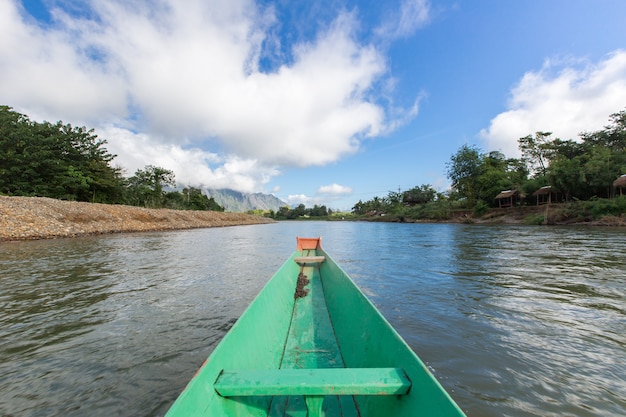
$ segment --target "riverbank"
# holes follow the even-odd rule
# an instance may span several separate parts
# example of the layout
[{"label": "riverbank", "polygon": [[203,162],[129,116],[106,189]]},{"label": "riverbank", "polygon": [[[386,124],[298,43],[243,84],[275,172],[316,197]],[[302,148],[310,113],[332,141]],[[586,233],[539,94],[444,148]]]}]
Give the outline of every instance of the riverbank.
[{"label": "riverbank", "polygon": [[164,209],[149,209],[140,207],[79,202],[73,202],[37,197],[14,197],[0,196],[0,241],[31,240],[82,236],[100,234],[216,227],[269,223],[274,221],[263,217],[239,213],[229,213],[210,211],[187,211]]},{"label": "riverbank", "polygon": [[423,223],[445,223],[519,225],[578,225],[595,226],[626,227],[626,213],[595,215],[592,210],[585,206],[586,202],[566,203],[537,206],[524,206],[504,208],[494,208],[488,209],[480,215],[471,210],[458,210],[447,212],[439,218],[413,218],[404,215],[373,213],[354,220],[382,222]]}]

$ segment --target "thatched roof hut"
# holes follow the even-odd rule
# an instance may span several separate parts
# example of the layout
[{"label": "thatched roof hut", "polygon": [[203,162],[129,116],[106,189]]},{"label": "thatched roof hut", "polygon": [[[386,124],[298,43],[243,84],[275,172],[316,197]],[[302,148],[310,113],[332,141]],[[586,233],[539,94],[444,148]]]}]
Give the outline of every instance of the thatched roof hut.
[{"label": "thatched roof hut", "polygon": [[506,191],[502,191],[494,198],[499,201],[498,202],[500,208],[505,207],[510,207],[514,204],[515,200],[518,196],[518,191],[516,190],[504,190]]},{"label": "thatched roof hut", "polygon": [[620,187],[626,187],[626,174],[623,174],[617,179],[613,182],[613,185],[615,188]]},{"label": "thatched roof hut", "polygon": [[500,199],[512,197],[513,195],[517,194],[517,190],[506,190],[501,192],[494,198],[496,199]]},{"label": "thatched roof hut", "polygon": [[613,187],[615,188],[619,188],[620,190],[620,195],[623,195],[622,190],[622,189],[626,189],[626,174],[623,174],[613,182]]},{"label": "thatched roof hut", "polygon": [[551,186],[543,186],[533,193],[534,194],[532,195],[537,197],[537,205],[542,204],[547,204],[551,203],[552,199],[552,196],[554,192]]},{"label": "thatched roof hut", "polygon": [[552,187],[550,186],[543,186],[533,193],[534,196],[550,194],[552,191]]}]

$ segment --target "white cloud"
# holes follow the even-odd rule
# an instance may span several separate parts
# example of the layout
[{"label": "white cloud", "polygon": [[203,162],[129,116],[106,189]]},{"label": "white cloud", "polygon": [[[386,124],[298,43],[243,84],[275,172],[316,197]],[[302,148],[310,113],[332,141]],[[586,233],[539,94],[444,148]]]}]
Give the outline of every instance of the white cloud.
[{"label": "white cloud", "polygon": [[285,200],[292,207],[302,204],[308,207],[311,207],[315,205],[324,205],[329,206],[335,204],[341,200],[341,198],[352,193],[352,188],[334,183],[329,185],[321,186],[317,189],[315,196],[309,196],[305,194],[297,194],[289,195]]},{"label": "white cloud", "polygon": [[123,115],[125,111],[125,91],[122,79],[105,64],[87,59],[86,55],[89,51],[77,47],[75,34],[71,31],[46,30],[34,24],[26,24],[14,1],[0,0],[0,95],[5,104],[28,109],[30,117],[39,116],[53,119],[55,114],[61,114],[73,119],[86,120],[95,114],[100,116]]},{"label": "white cloud", "polygon": [[315,199],[304,194],[296,194],[294,195],[289,195],[286,200],[286,202],[291,206],[289,207],[294,207],[300,204],[304,204],[306,206],[311,206],[315,204],[316,204]]},{"label": "white cloud", "polygon": [[[5,103],[36,120],[61,121],[95,128],[100,137],[109,141],[109,150],[119,155],[117,162],[131,173],[149,163],[174,170],[178,182],[258,192],[283,167],[302,167],[332,163],[358,150],[362,140],[392,131],[417,115],[419,99],[407,110],[379,104],[389,92],[380,90],[389,74],[386,59],[380,50],[357,39],[356,13],[341,12],[309,41],[291,45],[291,54],[271,72],[259,71],[261,54],[275,43],[272,26],[280,24],[271,5],[264,9],[252,0],[139,0],[131,2],[120,0],[86,1],[84,15],[65,13],[62,2],[50,1],[52,22],[41,26],[14,0],[0,0],[0,96]],[[406,35],[428,19],[428,3],[422,0],[404,0],[399,14],[395,16],[398,35]]]},{"label": "white cloud", "polygon": [[348,194],[352,193],[352,188],[334,183],[333,184],[319,187],[317,191],[317,194],[324,194],[339,195]]},{"label": "white cloud", "polygon": [[121,128],[113,127],[105,127],[103,136],[108,138],[107,148],[110,152],[117,155],[114,163],[124,168],[128,176],[132,175],[137,169],[141,169],[148,165],[155,165],[174,171],[177,183],[199,187],[222,188],[230,188],[245,192],[258,192],[274,176],[279,175],[279,170],[274,167],[264,166],[254,159],[244,159],[232,154],[223,156],[196,148],[184,148],[177,144],[156,142],[145,134],[137,134]]},{"label": "white cloud", "polygon": [[608,123],[609,115],[623,110],[626,104],[626,51],[617,50],[597,64],[589,64],[581,68],[570,62],[546,62],[540,71],[526,73],[512,91],[507,111],[500,114],[491,120],[490,127],[479,132],[489,150],[500,150],[508,156],[519,155],[517,139],[539,131],[553,131],[553,137],[564,139],[577,139],[580,132],[600,130]]},{"label": "white cloud", "polygon": [[400,10],[390,10],[386,19],[376,31],[382,38],[390,40],[407,37],[411,36],[420,28],[426,25],[430,20],[430,5],[428,0],[402,0]]}]

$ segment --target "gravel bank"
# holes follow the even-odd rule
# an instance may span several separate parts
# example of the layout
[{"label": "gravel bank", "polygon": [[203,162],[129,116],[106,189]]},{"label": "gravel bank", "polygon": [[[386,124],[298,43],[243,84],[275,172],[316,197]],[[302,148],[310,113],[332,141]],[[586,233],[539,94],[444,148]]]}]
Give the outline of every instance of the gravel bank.
[{"label": "gravel bank", "polygon": [[209,211],[187,211],[163,209],[148,209],[139,207],[63,201],[48,198],[30,197],[12,197],[0,196],[0,241],[27,240],[83,236],[87,235],[111,233],[202,228],[268,223],[274,222],[270,219],[241,213],[228,213]]}]

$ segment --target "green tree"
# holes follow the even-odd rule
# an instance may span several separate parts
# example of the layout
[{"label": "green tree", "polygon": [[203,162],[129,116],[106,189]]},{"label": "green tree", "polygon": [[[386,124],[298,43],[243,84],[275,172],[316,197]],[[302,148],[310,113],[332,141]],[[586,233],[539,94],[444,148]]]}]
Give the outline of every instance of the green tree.
[{"label": "green tree", "polygon": [[522,181],[526,180],[524,165],[521,161],[514,159],[506,159],[505,155],[498,151],[494,151],[482,156],[482,163],[480,173],[476,180],[478,200],[489,206],[495,205],[495,198],[502,190],[520,189]]},{"label": "green tree", "polygon": [[182,195],[185,202],[184,207],[188,209],[195,210],[201,210],[224,211],[224,207],[223,207],[216,203],[213,197],[209,198],[198,188],[193,187],[183,188]]},{"label": "green tree", "polygon": [[301,217],[306,215],[306,206],[303,204],[299,204],[299,205],[291,210],[290,209],[289,218],[293,219]]},{"label": "green tree", "polygon": [[617,113],[612,114],[609,116],[610,124],[605,126],[604,130],[594,132],[584,133],[580,135],[585,144],[594,147],[598,146],[607,148],[615,152],[622,152],[626,151],[626,109]]},{"label": "green tree", "polygon": [[329,211],[325,205],[318,206],[320,205],[315,204],[313,208],[309,211],[311,217],[325,217],[329,215]]},{"label": "green tree", "polygon": [[287,206],[281,206],[276,214],[276,218],[279,219],[288,219],[290,215],[290,208]]},{"label": "green tree", "polygon": [[529,135],[518,140],[519,149],[522,153],[522,160],[527,163],[531,171],[540,175],[545,175],[550,161],[554,156],[554,149],[550,137],[553,132],[545,132],[537,131],[535,136]]},{"label": "green tree", "polygon": [[176,210],[183,210],[188,209],[188,205],[185,197],[182,192],[176,191],[170,191],[164,193],[163,198],[163,207]]},{"label": "green tree", "polygon": [[176,185],[173,171],[151,165],[147,165],[144,169],[138,169],[133,177],[128,179],[129,198],[129,202],[134,205],[156,208],[163,207],[164,203],[164,196],[163,187],[168,185],[173,187]]},{"label": "green tree", "polygon": [[610,197],[612,193],[612,182],[622,173],[626,172],[626,110],[611,115],[609,119],[613,122],[600,131],[584,133],[580,135],[582,142],[566,141],[557,139],[545,144],[553,152],[551,161],[546,170],[546,179],[556,190],[562,192],[568,200],[573,198],[582,200],[586,200],[594,197]]},{"label": "green tree", "polygon": [[356,214],[357,215],[361,215],[365,214],[366,210],[365,203],[362,202],[362,200],[359,200],[352,208],[352,213]]},{"label": "green tree", "polygon": [[523,183],[527,180],[528,171],[524,162],[517,159],[508,159],[500,151],[493,151],[483,155],[477,147],[471,147],[464,145],[451,158],[448,168],[448,178],[452,180],[452,185],[456,193],[456,198],[463,198],[467,200],[466,208],[474,208],[479,202],[484,206],[494,206],[495,198],[501,191],[514,189],[521,190]]},{"label": "green tree", "polygon": [[551,186],[557,191],[564,193],[566,199],[568,200],[574,197],[578,198],[579,195],[582,195],[581,186],[586,188],[583,181],[582,168],[581,166],[583,162],[581,157],[576,157],[571,159],[564,158],[560,158],[552,162],[549,170],[549,174],[547,177]]},{"label": "green tree", "polygon": [[478,199],[479,187],[478,179],[481,173],[482,159],[480,151],[478,147],[467,145],[463,145],[456,153],[451,156],[450,161],[447,165],[447,177],[451,180],[452,186],[459,194],[463,198],[467,199],[468,206],[473,207]]},{"label": "green tree", "polygon": [[425,204],[434,201],[437,194],[436,190],[429,185],[423,184],[424,185],[414,187],[403,193],[403,202],[411,204]]},{"label": "green tree", "polygon": [[100,140],[93,130],[88,130],[84,127],[73,127],[69,124],[44,122],[40,123],[30,121],[28,117],[13,111],[9,106],[0,106],[0,192],[12,195],[40,196],[85,201],[120,202],[123,182],[120,170],[109,166],[114,157],[104,147],[106,140]]}]

